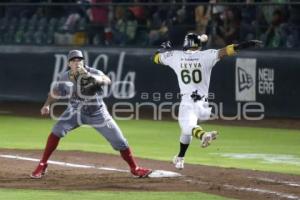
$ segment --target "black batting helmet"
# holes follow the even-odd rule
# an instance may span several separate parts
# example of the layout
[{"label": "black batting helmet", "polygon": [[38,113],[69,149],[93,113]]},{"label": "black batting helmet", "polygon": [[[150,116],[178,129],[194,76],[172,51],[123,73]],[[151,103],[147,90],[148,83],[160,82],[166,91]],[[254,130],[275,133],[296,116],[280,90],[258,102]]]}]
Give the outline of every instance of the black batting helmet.
[{"label": "black batting helmet", "polygon": [[198,48],[202,46],[200,36],[194,33],[189,33],[185,35],[183,46],[184,50],[186,50],[190,48]]}]

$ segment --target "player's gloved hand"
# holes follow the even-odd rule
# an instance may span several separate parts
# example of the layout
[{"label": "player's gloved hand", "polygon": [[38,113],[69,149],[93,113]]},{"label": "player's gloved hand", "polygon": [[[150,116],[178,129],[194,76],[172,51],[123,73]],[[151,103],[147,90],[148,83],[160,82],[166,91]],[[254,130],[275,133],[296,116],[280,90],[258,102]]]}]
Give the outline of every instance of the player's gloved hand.
[{"label": "player's gloved hand", "polygon": [[171,42],[170,41],[167,41],[163,42],[160,46],[164,49],[171,49],[172,47]]},{"label": "player's gloved hand", "polygon": [[159,62],[159,58],[158,54],[161,53],[168,52],[166,51],[171,50],[172,46],[170,41],[167,41],[163,42],[160,46],[162,47],[157,50],[156,51],[152,57],[151,55],[151,59],[154,63],[158,64]]},{"label": "player's gloved hand", "polygon": [[238,50],[254,47],[263,47],[263,42],[259,40],[248,40],[250,41],[246,41],[239,44],[234,45],[234,50]]},{"label": "player's gloved hand", "polygon": [[162,47],[158,49],[155,53],[155,54],[159,53],[163,53],[171,49],[172,48],[171,43],[170,41],[166,41],[164,42],[159,46]]},{"label": "player's gloved hand", "polygon": [[261,47],[263,46],[263,42],[258,40],[248,40],[250,41],[246,41],[239,44],[234,44],[228,45],[225,47],[227,55],[229,56],[233,56],[234,55],[240,50],[249,48],[254,47]]},{"label": "player's gloved hand", "polygon": [[79,78],[80,82],[80,91],[82,95],[89,96],[94,96],[99,89],[101,89],[101,85],[97,83],[96,78],[89,74],[83,76]]}]

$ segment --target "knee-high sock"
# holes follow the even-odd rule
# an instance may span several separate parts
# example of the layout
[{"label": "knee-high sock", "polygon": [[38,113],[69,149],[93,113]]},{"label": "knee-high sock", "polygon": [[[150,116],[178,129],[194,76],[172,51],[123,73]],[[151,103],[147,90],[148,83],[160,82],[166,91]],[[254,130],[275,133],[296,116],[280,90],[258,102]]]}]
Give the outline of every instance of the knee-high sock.
[{"label": "knee-high sock", "polygon": [[120,151],[120,153],[123,159],[127,162],[131,169],[135,169],[137,166],[137,165],[131,152],[130,148],[128,147],[127,149],[123,150]]},{"label": "knee-high sock", "polygon": [[42,158],[40,162],[45,163],[47,163],[48,160],[51,155],[56,148],[57,148],[60,138],[52,133],[50,133],[50,134],[47,141],[46,148],[45,146],[44,152]]},{"label": "knee-high sock", "polygon": [[200,139],[201,141],[202,139],[202,137],[205,132],[201,127],[196,127],[194,128],[193,128],[192,132],[192,136],[193,136]]}]

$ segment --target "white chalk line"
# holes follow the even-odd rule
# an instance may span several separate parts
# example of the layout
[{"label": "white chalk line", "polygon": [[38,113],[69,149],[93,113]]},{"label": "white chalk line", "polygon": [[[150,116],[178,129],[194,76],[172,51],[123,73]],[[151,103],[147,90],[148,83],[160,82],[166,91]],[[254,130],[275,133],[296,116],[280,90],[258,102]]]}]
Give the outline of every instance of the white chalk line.
[{"label": "white chalk line", "polygon": [[[300,198],[300,197],[293,194],[289,194],[280,192],[278,192],[270,190],[256,188],[244,187],[240,187],[228,184],[223,184],[222,186],[230,190],[246,191],[249,192],[255,192],[263,194],[276,195],[277,197],[294,200],[299,200]],[[187,182],[195,182],[199,184],[206,185],[211,184],[208,182],[196,180],[184,180]]]},{"label": "white chalk line", "polygon": [[[127,170],[120,169],[108,167],[97,167],[93,165],[86,165],[70,163],[65,162],[55,161],[50,160],[46,163],[62,166],[67,167],[80,168],[91,169],[95,169],[109,171],[113,171],[129,173],[131,171]],[[176,172],[161,170],[153,170],[153,172],[148,176],[151,178],[167,178],[178,177],[182,176],[182,175]],[[35,162],[39,162],[40,160],[38,159],[26,157],[15,155],[10,155],[0,154],[0,157],[5,158],[13,159],[30,161]]]},{"label": "white chalk line", "polygon": [[267,182],[281,184],[289,186],[298,187],[300,187],[300,183],[289,181],[281,181],[269,178],[261,178],[253,177],[249,177],[247,178],[254,179]]},{"label": "white chalk line", "polygon": [[225,157],[233,159],[258,159],[259,161],[260,162],[270,164],[278,163],[279,164],[293,165],[300,166],[300,157],[299,157],[295,155],[285,154],[263,154],[257,153],[259,154],[251,153],[213,153],[211,154],[219,155],[223,157]]},{"label": "white chalk line", "polygon": [[[130,170],[125,170],[113,168],[107,167],[97,167],[93,165],[86,165],[70,163],[65,162],[55,161],[49,160],[48,163],[51,164],[67,167],[79,168],[92,169],[96,169],[108,171],[126,172],[127,174],[129,171]],[[8,155],[0,154],[0,157],[5,158],[15,159],[20,160],[24,160],[28,161],[39,162],[40,160],[38,159],[26,157],[24,157],[16,155]]]},{"label": "white chalk line", "polygon": [[300,198],[300,197],[292,194],[290,194],[279,192],[274,191],[270,190],[256,188],[244,187],[239,187],[227,184],[226,184],[223,186],[229,189],[231,189],[243,191],[256,192],[260,193],[265,194],[275,195],[281,198],[283,198],[295,200],[299,200]]}]

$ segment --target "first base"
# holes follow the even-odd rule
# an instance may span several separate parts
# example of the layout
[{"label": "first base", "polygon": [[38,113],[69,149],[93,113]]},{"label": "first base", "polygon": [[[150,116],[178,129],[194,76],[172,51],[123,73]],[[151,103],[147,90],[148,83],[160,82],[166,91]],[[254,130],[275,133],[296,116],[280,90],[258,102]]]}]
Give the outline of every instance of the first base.
[{"label": "first base", "polygon": [[170,171],[160,170],[155,170],[150,174],[149,173],[148,177],[153,178],[168,178],[179,177],[183,176],[179,173],[174,172]]}]

